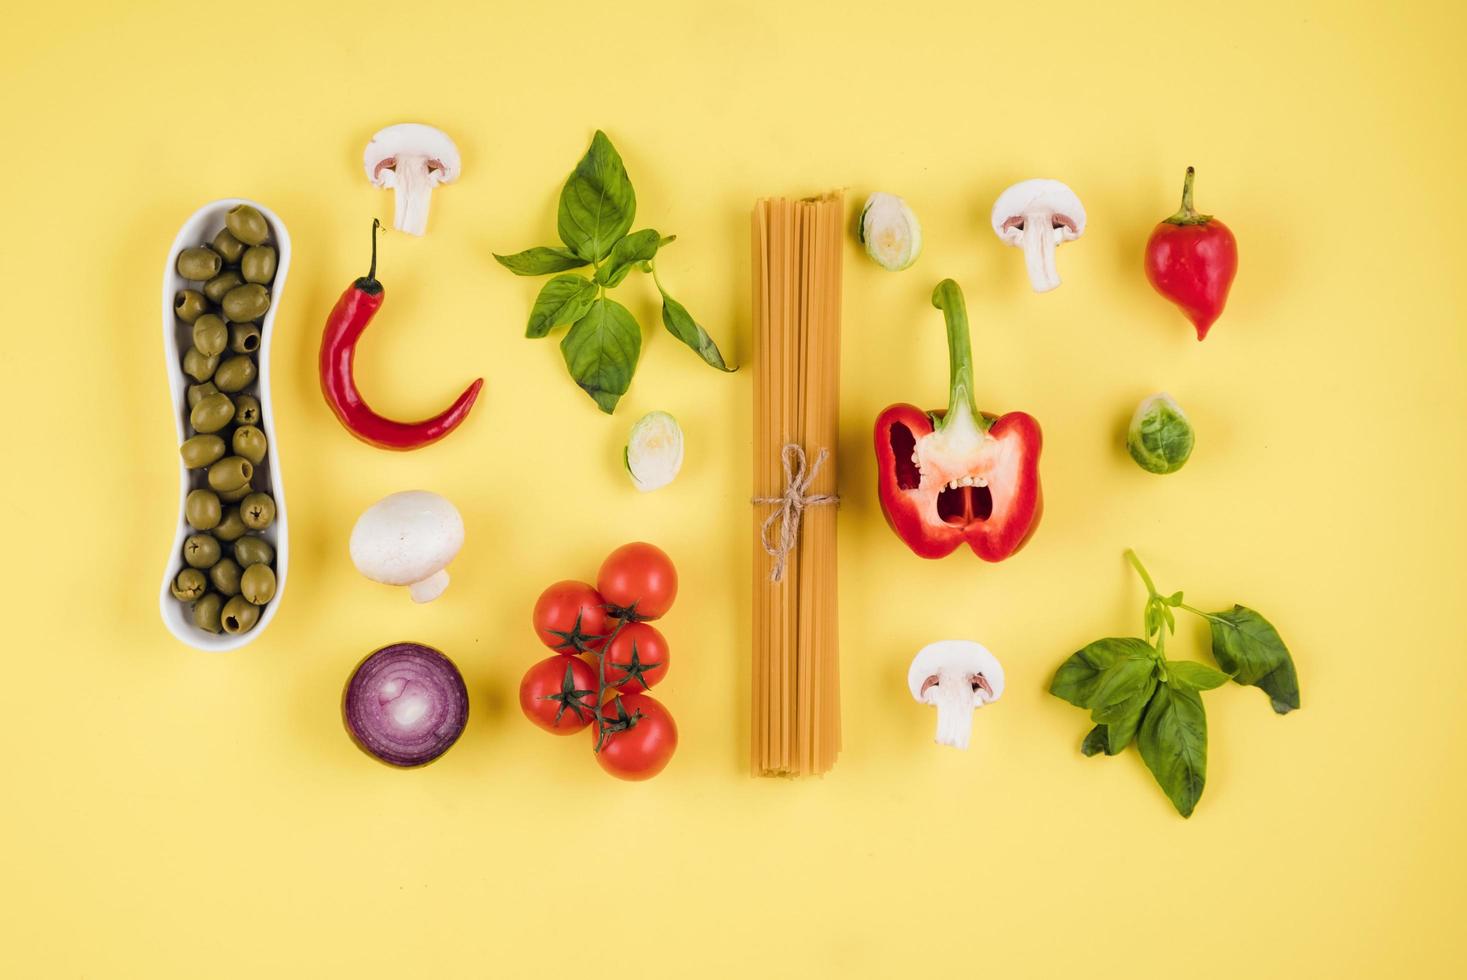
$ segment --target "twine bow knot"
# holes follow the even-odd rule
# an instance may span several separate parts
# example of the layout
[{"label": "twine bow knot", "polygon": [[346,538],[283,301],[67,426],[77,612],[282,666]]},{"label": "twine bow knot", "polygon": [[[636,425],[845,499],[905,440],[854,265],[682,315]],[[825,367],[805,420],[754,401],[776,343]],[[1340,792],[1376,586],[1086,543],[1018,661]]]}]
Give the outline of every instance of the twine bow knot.
[{"label": "twine bow knot", "polygon": [[[805,506],[839,504],[838,494],[809,494],[819,470],[829,455],[827,448],[820,449],[813,465],[808,468],[805,451],[796,442],[785,444],[780,452],[786,487],[782,495],[774,497],[755,497],[753,504],[775,504],[776,508],[761,525],[760,540],[765,550],[773,559],[769,580],[776,583],[782,580],[789,554],[796,546]],[[777,540],[773,539],[777,523]]]}]

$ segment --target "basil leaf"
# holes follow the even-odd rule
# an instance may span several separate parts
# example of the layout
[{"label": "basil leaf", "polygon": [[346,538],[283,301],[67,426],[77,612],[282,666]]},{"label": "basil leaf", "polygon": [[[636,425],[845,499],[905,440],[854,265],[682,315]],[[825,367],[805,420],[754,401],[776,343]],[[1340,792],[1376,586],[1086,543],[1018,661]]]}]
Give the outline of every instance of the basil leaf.
[{"label": "basil leaf", "polygon": [[1161,622],[1162,618],[1157,606],[1153,603],[1148,603],[1144,611],[1144,623],[1148,639],[1153,636],[1161,629]]},{"label": "basil leaf", "polygon": [[550,279],[542,288],[533,305],[526,331],[526,338],[544,338],[551,329],[576,322],[589,310],[599,291],[595,283],[581,275],[563,274]]},{"label": "basil leaf", "polygon": [[1089,644],[1068,658],[1058,669],[1049,689],[1050,693],[1078,707],[1089,709],[1102,672],[1124,657],[1148,655],[1151,648],[1145,641],[1135,638],[1105,638]]},{"label": "basil leaf", "polygon": [[565,183],[560,197],[557,221],[560,238],[576,255],[588,261],[599,262],[609,253],[614,243],[630,230],[635,213],[635,194],[619,155],[605,134],[598,129],[588,150]]},{"label": "basil leaf", "polygon": [[1207,738],[1205,713],[1199,693],[1183,683],[1160,685],[1147,708],[1137,736],[1138,747],[1144,761],[1179,813],[1184,817],[1190,816],[1202,794],[1205,783]]},{"label": "basil leaf", "polygon": [[656,230],[645,229],[618,239],[612,247],[605,263],[595,272],[595,281],[609,287],[613,287],[621,283],[635,266],[651,259],[665,241]]},{"label": "basil leaf", "polygon": [[1154,677],[1156,662],[1150,655],[1138,654],[1121,658],[1103,672],[1091,698],[1091,706],[1098,722],[1108,721],[1107,717],[1099,717],[1118,709],[1144,690],[1148,681]]},{"label": "basil leaf", "polygon": [[627,391],[640,353],[641,331],[634,318],[624,306],[603,296],[595,300],[562,340],[561,349],[571,376],[597,403],[603,412],[611,414],[621,396]]},{"label": "basil leaf", "polygon": [[1166,668],[1169,676],[1181,680],[1194,690],[1210,690],[1220,686],[1230,680],[1228,675],[1206,665],[1192,661],[1167,661]]},{"label": "basil leaf", "polygon": [[551,247],[536,247],[511,255],[494,254],[494,258],[502,265],[518,276],[534,276],[566,271],[586,265],[587,261],[564,249]]},{"label": "basil leaf", "polygon": [[1149,653],[1119,660],[1103,674],[1093,698],[1092,720],[1105,725],[1107,730],[1107,752],[1113,755],[1123,750],[1133,739],[1145,709],[1157,687],[1156,660]]},{"label": "basil leaf", "polygon": [[1082,742],[1081,751],[1084,756],[1089,757],[1102,753],[1109,755],[1108,744],[1107,725],[1101,724],[1093,727]]},{"label": "basil leaf", "polygon": [[722,371],[733,372],[736,368],[727,366],[718,348],[707,332],[695,321],[684,307],[667,293],[659,282],[658,287],[663,300],[662,320],[667,330],[674,336],[697,352],[706,363]]},{"label": "basil leaf", "polygon": [[1289,651],[1275,629],[1263,616],[1248,608],[1235,604],[1232,610],[1207,615],[1212,637],[1212,653],[1219,666],[1241,685],[1258,687],[1269,695],[1273,710],[1282,715],[1300,707],[1300,695],[1296,670]]}]

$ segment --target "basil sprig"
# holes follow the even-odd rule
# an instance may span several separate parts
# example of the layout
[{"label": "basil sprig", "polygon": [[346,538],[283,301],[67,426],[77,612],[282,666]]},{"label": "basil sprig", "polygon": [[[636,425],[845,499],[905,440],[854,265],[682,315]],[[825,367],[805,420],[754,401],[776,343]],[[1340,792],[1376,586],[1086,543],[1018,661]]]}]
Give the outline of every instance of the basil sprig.
[{"label": "basil sprig", "polygon": [[[1297,675],[1291,655],[1274,627],[1259,613],[1239,605],[1220,613],[1208,613],[1184,603],[1182,591],[1162,596],[1133,550],[1124,554],[1145,583],[1149,595],[1143,613],[1144,638],[1105,638],[1086,645],[1061,664],[1049,688],[1052,694],[1090,712],[1094,727],[1085,735],[1080,748],[1085,756],[1118,754],[1134,741],[1146,766],[1183,818],[1191,815],[1205,787],[1207,760],[1207,721],[1200,692],[1220,687],[1230,679],[1241,685],[1258,687],[1267,694],[1276,713],[1283,714],[1300,707]],[[1166,636],[1175,633],[1175,608],[1206,619],[1211,629],[1213,657],[1222,670],[1195,661],[1167,659]]]},{"label": "basil sprig", "polygon": [[[634,269],[652,275],[663,302],[662,319],[667,330],[717,370],[732,372],[711,337],[666,290],[655,272],[655,255],[676,239],[652,229],[630,230],[636,214],[636,196],[621,158],[605,134],[598,129],[589,148],[561,189],[556,228],[565,247],[536,247],[510,255],[494,254],[497,261],[518,276],[554,275],[541,290],[531,309],[525,336],[541,339],[560,326],[571,326],[560,347],[572,379],[609,415],[628,389],[640,355],[642,330],[628,309],[607,296],[607,291],[621,284]],[[569,271],[591,267],[589,276]]]}]

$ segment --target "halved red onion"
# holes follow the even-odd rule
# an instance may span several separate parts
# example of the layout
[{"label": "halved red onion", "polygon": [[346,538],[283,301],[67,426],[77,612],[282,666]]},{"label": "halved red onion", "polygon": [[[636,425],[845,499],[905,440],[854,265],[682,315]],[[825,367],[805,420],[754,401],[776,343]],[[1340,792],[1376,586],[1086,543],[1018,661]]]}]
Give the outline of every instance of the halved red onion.
[{"label": "halved red onion", "polygon": [[343,719],[349,734],[362,750],[383,762],[397,767],[417,767],[431,762],[453,745],[464,729],[468,715],[467,691],[461,675],[454,663],[436,649],[418,643],[404,642],[380,648],[364,659],[350,677],[343,696]]}]

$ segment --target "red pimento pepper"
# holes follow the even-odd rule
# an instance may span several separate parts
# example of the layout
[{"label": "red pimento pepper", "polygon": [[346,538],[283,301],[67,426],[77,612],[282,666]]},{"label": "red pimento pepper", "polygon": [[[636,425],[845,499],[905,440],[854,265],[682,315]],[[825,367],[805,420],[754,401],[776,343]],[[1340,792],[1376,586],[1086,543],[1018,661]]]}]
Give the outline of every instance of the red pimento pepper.
[{"label": "red pimento pepper", "polygon": [[984,560],[997,562],[1017,552],[1036,530],[1043,510],[1038,468],[1042,439],[1038,422],[1024,411],[996,416],[978,411],[973,393],[972,358],[964,299],[955,281],[942,281],[933,292],[932,303],[945,314],[950,362],[950,402],[946,411],[928,413],[908,403],[889,406],[877,419],[874,435],[880,503],[889,524],[916,554],[926,558],[945,557],[965,541]]},{"label": "red pimento pepper", "polygon": [[363,399],[354,381],[353,369],[355,345],[384,301],[384,287],[375,277],[377,257],[376,231],[381,223],[374,218],[371,265],[367,276],[357,279],[342,295],[328,317],[320,350],[319,367],[322,390],[328,404],[346,429],[365,442],[384,449],[409,450],[428,445],[444,437],[459,425],[470,411],[483,385],[483,378],[473,382],[447,410],[419,422],[404,423],[378,415]]},{"label": "red pimento pepper", "polygon": [[1212,325],[1221,314],[1237,269],[1237,247],[1233,234],[1222,222],[1209,215],[1199,214],[1193,207],[1194,168],[1188,166],[1185,177],[1181,208],[1175,214],[1158,224],[1147,244],[1145,256],[1146,276],[1156,290],[1179,307],[1193,323],[1199,340],[1204,339]]}]

